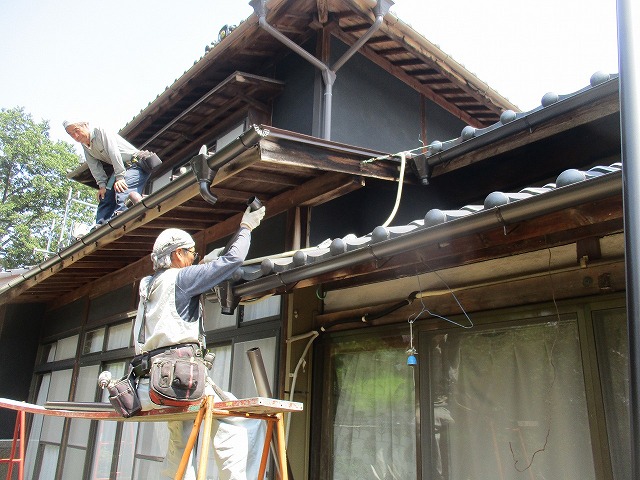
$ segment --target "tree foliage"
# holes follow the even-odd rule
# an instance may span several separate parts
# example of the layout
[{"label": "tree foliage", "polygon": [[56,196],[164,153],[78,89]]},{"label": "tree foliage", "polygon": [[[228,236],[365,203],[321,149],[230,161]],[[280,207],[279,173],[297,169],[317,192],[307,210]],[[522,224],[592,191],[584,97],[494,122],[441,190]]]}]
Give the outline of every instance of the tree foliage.
[{"label": "tree foliage", "polygon": [[23,108],[2,109],[0,111],[0,266],[5,269],[34,265],[43,261],[49,251],[59,251],[70,243],[66,230],[61,232],[65,210],[69,207],[66,218],[67,229],[72,220],[90,222],[94,212],[82,203],[68,200],[70,188],[74,199],[95,203],[95,196],[90,188],[66,178],[67,172],[77,167],[80,160],[72,145],[61,141],[53,142],[49,137],[49,126],[47,121],[35,122]]}]

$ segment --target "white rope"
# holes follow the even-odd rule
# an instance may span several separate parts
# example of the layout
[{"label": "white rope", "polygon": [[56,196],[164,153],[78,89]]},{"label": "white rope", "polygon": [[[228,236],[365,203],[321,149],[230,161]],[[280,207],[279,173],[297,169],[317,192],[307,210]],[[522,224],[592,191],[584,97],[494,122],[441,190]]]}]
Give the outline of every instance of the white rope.
[{"label": "white rope", "polygon": [[400,201],[402,196],[402,192],[405,172],[406,161],[406,157],[408,152],[400,152],[399,155],[401,159],[400,173],[398,182],[399,182],[395,203],[392,211],[389,217],[382,225],[383,227],[387,227],[391,222],[395,216],[399,207]]}]

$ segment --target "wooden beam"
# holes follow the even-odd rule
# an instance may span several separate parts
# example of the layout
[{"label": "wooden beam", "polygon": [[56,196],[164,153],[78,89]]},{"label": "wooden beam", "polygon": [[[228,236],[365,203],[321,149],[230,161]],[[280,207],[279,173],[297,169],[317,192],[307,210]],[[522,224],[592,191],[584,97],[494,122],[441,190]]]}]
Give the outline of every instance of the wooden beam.
[{"label": "wooden beam", "polygon": [[282,168],[299,167],[321,171],[331,171],[392,181],[397,180],[399,163],[391,161],[380,161],[365,163],[361,160],[354,160],[352,155],[347,154],[336,151],[329,153],[325,150],[316,148],[312,145],[296,144],[289,140],[283,139],[272,141],[268,137],[260,140],[261,156],[261,163],[271,163]]},{"label": "wooden beam", "polygon": [[[608,273],[613,280],[614,291],[623,291],[626,284],[623,261],[615,261],[581,268],[577,266],[573,269],[557,271],[543,271],[520,278],[506,278],[468,284],[463,279],[449,290],[444,288],[424,297],[423,301],[430,311],[446,317],[455,315],[459,320],[462,313],[460,304],[467,314],[521,305],[558,301],[563,299],[597,295],[611,292],[601,290],[596,282],[584,282],[585,277],[595,278]],[[393,302],[319,315],[315,317],[317,328],[331,322],[353,320],[343,327],[335,326],[331,331],[347,328],[374,326],[398,323],[406,323],[408,317],[420,308],[420,300],[415,300],[412,304],[401,308],[383,317],[364,323],[362,319],[364,315],[374,316],[397,303]],[[447,326],[445,321],[427,314],[418,321],[423,325],[430,324],[430,328],[436,329]]]},{"label": "wooden beam", "polygon": [[[315,178],[296,188],[272,198],[266,205],[266,218],[279,214],[299,205],[306,205],[317,204],[312,200],[317,199],[321,203],[328,200],[329,191],[338,194],[357,189],[364,185],[364,180],[339,173],[328,173],[322,176]],[[237,230],[241,217],[241,213],[204,231],[204,243],[207,244],[232,234]]]},{"label": "wooden beam", "polygon": [[328,21],[328,12],[329,14],[328,0],[316,0],[318,20],[320,24],[326,24]]}]

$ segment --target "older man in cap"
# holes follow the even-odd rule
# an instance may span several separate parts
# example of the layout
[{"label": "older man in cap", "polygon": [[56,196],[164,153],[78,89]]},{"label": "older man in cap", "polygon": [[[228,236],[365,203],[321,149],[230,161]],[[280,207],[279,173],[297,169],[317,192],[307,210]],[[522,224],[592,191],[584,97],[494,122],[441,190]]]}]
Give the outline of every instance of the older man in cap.
[{"label": "older man in cap", "polygon": [[[153,166],[160,164],[160,160],[154,153],[139,150],[118,134],[97,126],[92,127],[85,121],[64,121],[63,125],[68,134],[76,141],[80,143],[84,151],[87,164],[98,186],[98,192],[97,196],[99,203],[96,215],[96,224],[104,223],[127,208],[125,203],[129,197],[136,200],[140,199]],[[113,166],[113,174],[109,177],[105,171],[103,163]]]},{"label": "older man in cap", "polygon": [[[183,345],[199,345],[204,348],[204,332],[200,296],[231,276],[242,264],[248,253],[252,230],[258,226],[265,214],[265,206],[253,212],[249,207],[244,213],[235,239],[225,253],[215,251],[206,256],[200,264],[195,264],[198,257],[192,237],[185,231],[173,228],[165,230],[157,237],[151,257],[155,274],[141,279],[139,290],[140,300],[134,327],[137,354]],[[261,450],[260,445],[264,437],[263,422],[253,419],[228,418],[215,420],[212,431],[215,458],[218,465],[220,480],[243,480],[256,478],[259,469]],[[168,448],[160,478],[174,478],[192,428],[192,422],[172,421],[168,423],[170,436]],[[158,408],[149,397],[149,379],[145,376],[138,379],[138,392],[143,410]],[[195,479],[194,469],[190,465],[184,478]],[[206,394],[213,394],[211,381]]]}]

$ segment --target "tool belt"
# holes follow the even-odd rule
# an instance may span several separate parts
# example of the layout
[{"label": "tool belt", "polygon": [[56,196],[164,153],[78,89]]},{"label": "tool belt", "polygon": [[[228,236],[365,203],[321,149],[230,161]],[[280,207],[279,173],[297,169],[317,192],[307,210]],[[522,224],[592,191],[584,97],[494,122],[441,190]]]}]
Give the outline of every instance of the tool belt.
[{"label": "tool belt", "polygon": [[198,344],[184,344],[165,348],[157,349],[147,353],[134,357],[131,363],[134,374],[138,377],[149,376],[149,396],[152,402],[158,405],[171,406],[183,406],[199,403],[204,395],[207,373],[210,363],[205,362],[201,348]]},{"label": "tool belt", "polygon": [[181,353],[184,349],[191,349],[182,353],[191,353],[194,356],[202,356],[200,345],[195,343],[188,343],[186,344],[181,344],[168,347],[163,347],[146,352],[135,356],[130,362],[133,369],[133,374],[138,378],[148,376],[150,371],[153,357],[164,353],[170,350],[180,349]]},{"label": "tool belt", "polygon": [[154,152],[144,150],[140,150],[132,156],[131,162],[133,166],[137,166],[147,173],[151,173],[154,169],[161,165],[162,161]]},{"label": "tool belt", "polygon": [[141,403],[137,393],[137,386],[131,366],[129,372],[118,381],[110,383],[107,387],[109,394],[109,400],[116,411],[125,418],[129,418],[138,414],[141,410]]}]

